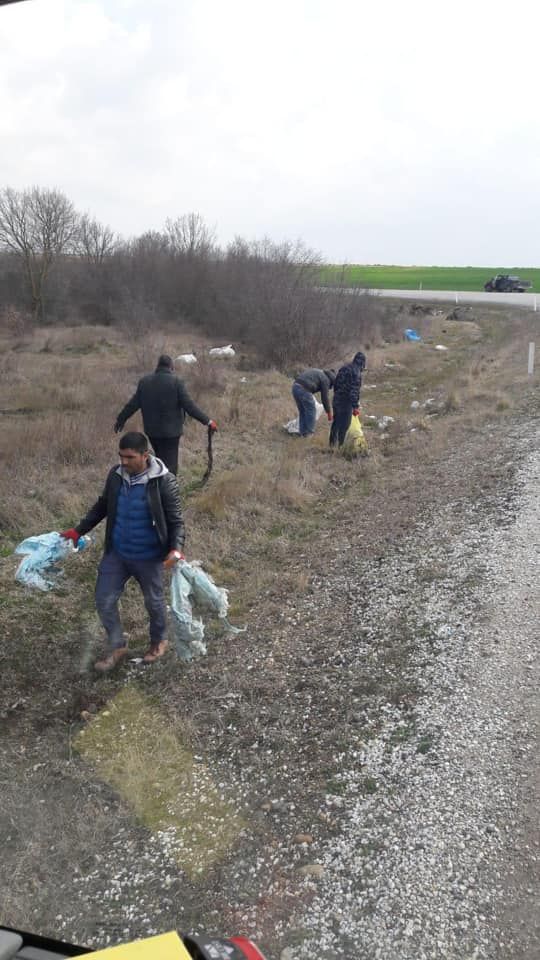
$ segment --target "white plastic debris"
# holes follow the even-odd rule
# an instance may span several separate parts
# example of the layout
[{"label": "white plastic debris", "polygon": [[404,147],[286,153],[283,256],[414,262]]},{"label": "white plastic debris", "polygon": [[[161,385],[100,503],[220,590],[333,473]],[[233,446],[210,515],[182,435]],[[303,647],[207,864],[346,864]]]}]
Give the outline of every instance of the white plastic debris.
[{"label": "white plastic debris", "polygon": [[379,429],[384,430],[389,424],[394,422],[395,418],[391,416],[387,415],[383,415],[378,421],[378,425]]},{"label": "white plastic debris", "polygon": [[420,406],[420,402],[417,400],[415,400],[411,402],[410,408],[411,410],[415,410],[419,408]]},{"label": "white plastic debris", "polygon": [[231,344],[223,347],[217,347],[209,349],[209,355],[212,357],[233,357],[237,354]]},{"label": "white plastic debris", "polygon": [[[282,425],[285,430],[290,434],[299,434],[299,416]],[[318,420],[324,410],[324,406],[319,401],[315,400],[316,412],[316,420]]]},{"label": "white plastic debris", "polygon": [[76,549],[70,539],[62,537],[60,533],[55,531],[27,538],[17,545],[15,553],[24,557],[19,565],[15,574],[15,579],[22,584],[44,591],[52,589],[56,584],[58,579],[62,574],[61,563],[71,554],[81,552],[93,542],[91,537],[80,537]]},{"label": "white plastic debris", "polygon": [[435,346],[435,349],[439,351],[446,351],[449,349],[445,345],[439,344]]},{"label": "white plastic debris", "polygon": [[204,642],[204,625],[202,619],[193,618],[193,605],[212,614],[222,620],[230,634],[242,633],[247,628],[236,628],[227,621],[228,603],[227,589],[217,586],[211,577],[202,570],[196,561],[192,563],[183,562],[176,565],[171,576],[171,627],[178,656],[187,661],[206,653],[206,646]]},{"label": "white plastic debris", "polygon": [[180,355],[175,358],[175,362],[180,362],[188,364],[193,364],[198,362],[196,356],[192,353],[190,354],[186,354]]}]

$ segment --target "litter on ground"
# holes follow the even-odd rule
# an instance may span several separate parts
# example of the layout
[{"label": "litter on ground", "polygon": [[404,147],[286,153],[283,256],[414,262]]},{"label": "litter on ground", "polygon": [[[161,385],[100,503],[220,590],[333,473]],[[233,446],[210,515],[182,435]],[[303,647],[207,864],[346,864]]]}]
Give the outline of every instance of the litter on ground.
[{"label": "litter on ground", "polygon": [[407,341],[418,342],[422,340],[421,336],[418,332],[411,328],[407,328],[404,332],[404,336]]},{"label": "litter on ground", "polygon": [[439,351],[446,351],[449,349],[445,345],[439,344],[435,346],[435,349]]},{"label": "litter on ground", "polygon": [[[299,434],[299,417],[295,417],[297,418],[292,419],[283,425],[283,429],[290,434]],[[324,410],[324,406],[319,401],[315,400],[316,412],[316,420],[319,419]]]},{"label": "litter on ground", "polygon": [[192,353],[180,355],[175,358],[175,362],[179,362],[187,364],[193,364],[198,362],[196,356]]},{"label": "litter on ground", "polygon": [[212,357],[233,357],[237,354],[231,344],[223,347],[217,347],[209,349],[209,355]]}]

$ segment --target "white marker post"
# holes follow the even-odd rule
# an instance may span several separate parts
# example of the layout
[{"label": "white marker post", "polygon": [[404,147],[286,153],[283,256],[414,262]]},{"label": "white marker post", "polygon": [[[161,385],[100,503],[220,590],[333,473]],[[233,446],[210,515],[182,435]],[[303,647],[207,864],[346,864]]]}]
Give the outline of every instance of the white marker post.
[{"label": "white marker post", "polygon": [[529,342],[528,363],[528,376],[531,377],[534,371],[535,345],[535,342]]}]

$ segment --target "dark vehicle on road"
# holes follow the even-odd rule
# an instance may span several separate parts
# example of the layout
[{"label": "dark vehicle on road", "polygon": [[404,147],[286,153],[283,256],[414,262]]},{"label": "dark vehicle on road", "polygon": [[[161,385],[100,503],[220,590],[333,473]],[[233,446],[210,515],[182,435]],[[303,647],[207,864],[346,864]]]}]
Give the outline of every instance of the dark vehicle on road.
[{"label": "dark vehicle on road", "polygon": [[517,276],[513,275],[494,275],[484,286],[484,290],[488,292],[515,292],[522,293],[529,289],[532,285],[530,281],[522,280]]},{"label": "dark vehicle on road", "polygon": [[[0,960],[60,960],[77,956],[90,955],[94,952],[90,949],[0,926]],[[250,940],[242,936],[227,938],[208,936],[193,936],[179,935],[188,956],[196,960],[265,960],[264,956]],[[134,955],[139,955],[134,949]]]}]

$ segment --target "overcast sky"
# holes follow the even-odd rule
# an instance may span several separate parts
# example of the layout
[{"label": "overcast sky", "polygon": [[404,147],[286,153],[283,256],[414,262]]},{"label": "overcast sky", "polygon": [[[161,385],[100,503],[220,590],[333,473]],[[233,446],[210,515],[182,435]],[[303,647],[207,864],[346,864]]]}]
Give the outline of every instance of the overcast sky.
[{"label": "overcast sky", "polygon": [[55,186],[63,190],[81,211],[88,211],[126,236],[161,227],[166,219],[196,210],[226,243],[234,237],[303,240],[331,262],[531,266],[540,261],[540,125],[538,113],[538,2],[382,0],[370,4],[361,0],[65,0],[28,0],[0,8],[0,186]]}]

